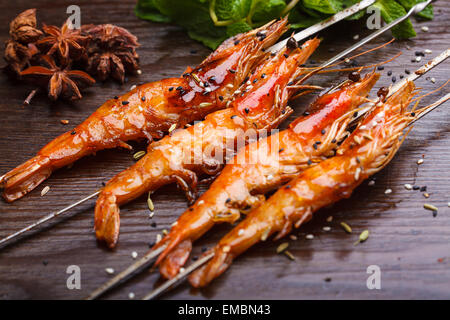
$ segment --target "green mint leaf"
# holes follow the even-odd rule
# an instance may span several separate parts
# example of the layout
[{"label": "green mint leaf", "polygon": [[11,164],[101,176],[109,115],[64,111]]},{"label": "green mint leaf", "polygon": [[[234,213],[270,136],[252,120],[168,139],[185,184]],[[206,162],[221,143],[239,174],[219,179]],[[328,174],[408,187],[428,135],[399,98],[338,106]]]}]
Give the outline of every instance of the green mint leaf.
[{"label": "green mint leaf", "polygon": [[139,0],[135,8],[135,13],[138,18],[157,22],[170,22],[170,18],[160,13],[160,12],[156,7],[153,0]]},{"label": "green mint leaf", "polygon": [[[405,8],[398,3],[394,0],[378,0],[372,5],[380,10],[383,19],[387,24],[406,14]],[[411,22],[409,19],[407,19],[391,29],[394,37],[398,39],[405,39],[417,36],[415,32]]]},{"label": "green mint leaf", "polygon": [[304,7],[318,11],[327,14],[334,14],[342,10],[342,1],[336,0],[303,0],[303,3]]},{"label": "green mint leaf", "polygon": [[252,16],[252,21],[258,24],[263,24],[277,18],[281,17],[281,14],[286,5],[285,1],[281,0],[252,0],[257,1],[254,12]]},{"label": "green mint leaf", "polygon": [[[427,20],[429,20],[433,19],[434,14],[433,13],[433,9],[432,5],[428,5],[425,9],[418,13],[417,16]],[[410,10],[412,7],[418,3],[426,1],[427,0],[397,0],[406,10]]]},{"label": "green mint leaf", "polygon": [[252,28],[247,22],[241,21],[240,21],[227,26],[226,29],[226,33],[227,37],[230,37],[240,33],[244,33],[248,31],[252,30]]},{"label": "green mint leaf", "polygon": [[247,16],[249,12],[252,1],[250,0],[216,0],[214,9],[217,16],[219,20],[232,20],[237,21]]}]

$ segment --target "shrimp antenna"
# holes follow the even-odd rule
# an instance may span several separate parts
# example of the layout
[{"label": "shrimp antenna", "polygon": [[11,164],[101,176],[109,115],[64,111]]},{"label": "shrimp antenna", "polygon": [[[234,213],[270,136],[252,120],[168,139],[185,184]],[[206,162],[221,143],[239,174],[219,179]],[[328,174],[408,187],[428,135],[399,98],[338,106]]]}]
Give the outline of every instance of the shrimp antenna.
[{"label": "shrimp antenna", "polygon": [[[376,0],[364,0],[348,8],[337,13],[326,20],[318,23],[295,34],[294,37],[296,41],[303,40],[323,29],[327,28],[335,23],[344,19],[368,7],[373,4]],[[85,202],[98,195],[99,191],[96,192],[56,212],[48,214],[41,219],[30,225],[0,240],[0,249],[18,240],[26,233],[31,230],[34,229],[50,220],[59,216],[76,206]],[[288,39],[282,41],[271,47],[266,51],[270,52],[276,52],[285,47],[287,43]],[[360,46],[353,46],[353,50],[345,50],[349,53]],[[392,22],[390,25],[394,25]],[[335,60],[339,60],[340,57]]]},{"label": "shrimp antenna", "polygon": [[[428,1],[419,3],[412,7],[405,16],[401,17],[380,29],[375,32],[334,57],[323,64],[316,70],[305,76],[308,78],[320,70],[332,64],[360,47],[406,19],[411,15],[419,12],[425,8],[432,0],[426,0]],[[293,36],[298,41],[302,40],[355,13],[373,4],[376,0],[364,0],[346,9],[339,12],[328,19],[299,32]],[[36,222],[0,240],[0,248],[3,248],[16,241],[20,240],[27,232],[32,230],[54,218],[59,216],[78,205],[87,201],[98,195],[100,191],[97,191],[92,194],[56,212],[48,214]],[[425,69],[416,71],[417,77],[419,77],[447,58],[450,54],[450,49],[446,49],[448,50],[423,67]],[[152,257],[157,255],[152,251],[135,263],[137,264],[141,262],[143,267],[151,263],[153,258]],[[286,45],[287,39],[268,49],[273,52],[278,50]],[[109,287],[105,288],[102,292],[105,292],[125,279],[124,277],[118,281],[112,281],[117,278],[112,279]],[[441,56],[441,61],[432,62]],[[134,272],[132,267],[124,271],[130,270]],[[148,259],[149,254],[153,255]],[[147,256],[147,261],[143,261]],[[183,277],[182,272],[179,276]],[[443,58],[443,54],[445,54],[445,58]],[[122,277],[125,275],[121,273]]]},{"label": "shrimp antenna", "polygon": [[[181,272],[180,272],[173,278],[165,282],[160,286],[145,296],[144,295],[143,300],[150,300],[155,298],[159,296],[175,285],[183,280],[185,280],[188,275],[206,263],[214,257],[214,252],[210,252],[201,258]],[[407,125],[410,125],[430,112],[450,99],[450,92],[448,94],[428,106],[421,109],[425,111],[420,112],[418,116],[410,123]],[[402,141],[399,142],[399,146],[406,137],[412,128],[410,128],[407,133],[403,136]],[[386,161],[386,165],[387,163],[390,161]]]}]

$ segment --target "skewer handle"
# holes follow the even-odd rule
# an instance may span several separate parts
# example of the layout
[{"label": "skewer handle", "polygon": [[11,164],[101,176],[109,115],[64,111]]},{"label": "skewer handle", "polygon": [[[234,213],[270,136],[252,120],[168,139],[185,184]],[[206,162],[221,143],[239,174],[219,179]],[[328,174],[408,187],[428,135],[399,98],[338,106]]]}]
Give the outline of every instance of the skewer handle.
[{"label": "skewer handle", "polygon": [[155,250],[150,251],[143,257],[113,278],[105,283],[90,294],[85,300],[92,300],[96,299],[102,295],[109,290],[130,278],[132,275],[150,265],[157,256],[164,250],[166,246],[163,246]]},{"label": "skewer handle", "polygon": [[194,263],[188,267],[182,272],[180,272],[173,278],[165,282],[160,286],[145,296],[144,296],[142,300],[151,300],[157,297],[163,293],[174,285],[181,280],[182,280],[188,275],[201,266],[213,258],[215,252],[212,252],[198,260]]},{"label": "skewer handle", "polygon": [[[377,0],[363,0],[354,5],[339,12],[329,18],[314,25],[297,33],[293,36],[296,41],[300,41],[305,39],[310,36],[350,16],[368,7],[373,4]],[[286,45],[288,38],[268,48],[272,52],[276,52]]]},{"label": "skewer handle", "polygon": [[351,52],[367,43],[380,35],[408,18],[413,14],[415,14],[421,11],[429,4],[434,0],[427,0],[429,1],[419,3],[412,7],[407,13],[407,14],[395,20],[383,27],[383,28],[379,29],[350,47],[343,51],[326,62],[319,66],[319,69],[330,65],[337,61]]},{"label": "skewer handle", "polygon": [[90,199],[98,195],[101,191],[96,191],[96,192],[70,205],[56,212],[49,214],[35,222],[20,230],[0,240],[0,248],[3,248],[10,244],[20,236],[29,231],[39,226],[52,219],[57,217],[67,211],[80,204],[85,202]]}]

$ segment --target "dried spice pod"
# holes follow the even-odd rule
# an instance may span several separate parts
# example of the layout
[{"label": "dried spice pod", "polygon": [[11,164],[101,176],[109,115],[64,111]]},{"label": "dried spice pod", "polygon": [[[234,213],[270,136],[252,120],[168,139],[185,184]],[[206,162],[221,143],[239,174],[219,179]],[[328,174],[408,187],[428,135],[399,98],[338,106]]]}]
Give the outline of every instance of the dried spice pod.
[{"label": "dried spice pod", "polygon": [[109,24],[102,25],[86,25],[82,27],[83,34],[90,35],[91,41],[88,50],[87,71],[102,81],[106,80],[110,76],[114,79],[122,83],[125,81],[125,73],[135,73],[139,68],[138,61],[139,57],[135,50],[140,45],[137,41],[137,37],[133,35],[127,30],[123,28]]},{"label": "dried spice pod", "polygon": [[36,9],[28,9],[18,15],[15,19],[11,21],[10,26],[10,35],[13,40],[21,43],[26,44],[34,42],[40,38],[44,34],[40,30],[36,28]]},{"label": "dried spice pod", "polygon": [[37,42],[37,46],[48,55],[52,55],[57,52],[64,62],[68,62],[70,59],[77,60],[81,58],[85,52],[85,48],[89,40],[89,36],[82,35],[80,29],[71,29],[69,20],[68,18],[61,28],[54,26],[43,25],[43,30],[46,36]]},{"label": "dried spice pod", "polygon": [[93,85],[96,81],[88,74],[79,70],[69,70],[69,68],[63,68],[58,67],[52,57],[47,55],[41,56],[41,64],[44,66],[32,66],[21,72],[20,74],[23,78],[44,88],[48,89],[48,95],[51,100],[56,100],[60,97],[66,99],[73,100],[77,100],[82,98],[79,88]]},{"label": "dried spice pod", "polygon": [[31,43],[25,45],[18,42],[12,40],[8,40],[5,44],[5,51],[4,58],[8,65],[6,69],[11,72],[15,75],[18,76],[23,69],[23,68],[27,66],[34,55],[38,53],[39,51],[35,45]]}]

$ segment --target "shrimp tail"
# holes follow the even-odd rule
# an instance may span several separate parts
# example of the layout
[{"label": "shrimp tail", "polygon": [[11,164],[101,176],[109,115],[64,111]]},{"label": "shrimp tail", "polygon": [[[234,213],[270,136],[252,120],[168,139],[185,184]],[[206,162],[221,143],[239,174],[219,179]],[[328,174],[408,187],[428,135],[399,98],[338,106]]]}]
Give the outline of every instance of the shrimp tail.
[{"label": "shrimp tail", "polygon": [[11,202],[19,198],[20,198],[34,188],[51,175],[52,169],[47,165],[50,163],[50,159],[45,156],[38,155],[30,159],[21,165],[4,175],[0,179],[0,187],[4,188],[3,197],[7,202]]},{"label": "shrimp tail", "polygon": [[195,271],[191,275],[188,280],[191,285],[196,288],[204,287],[210,283],[214,279],[220,275],[224,272],[229,268],[233,261],[233,256],[226,252],[224,252],[223,248],[217,249],[217,247],[214,251],[214,256],[211,261]]},{"label": "shrimp tail", "polygon": [[112,194],[103,194],[98,200],[96,205],[95,214],[95,228],[96,236],[99,241],[104,241],[109,248],[114,248],[118,240],[119,235],[120,221],[119,208],[116,202],[116,197]]},{"label": "shrimp tail", "polygon": [[189,257],[192,250],[192,242],[189,238],[177,244],[175,248],[173,246],[170,252],[165,258],[162,262],[160,268],[159,268],[161,275],[167,279],[170,279],[174,277],[178,274],[180,266],[184,265]]}]

